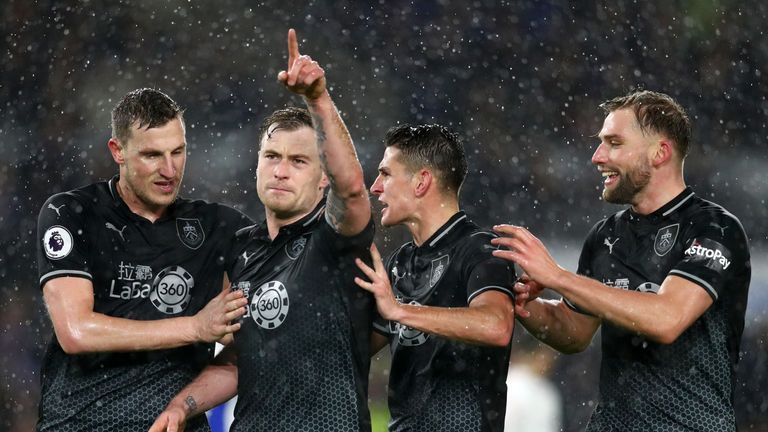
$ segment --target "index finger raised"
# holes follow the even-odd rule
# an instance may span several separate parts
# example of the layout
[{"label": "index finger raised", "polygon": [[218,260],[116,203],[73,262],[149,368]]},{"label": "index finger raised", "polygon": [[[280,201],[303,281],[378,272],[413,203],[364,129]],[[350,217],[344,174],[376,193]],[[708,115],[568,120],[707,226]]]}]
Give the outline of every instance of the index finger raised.
[{"label": "index finger raised", "polygon": [[300,56],[299,51],[296,33],[294,29],[290,28],[288,32],[288,69],[290,69],[296,59]]}]

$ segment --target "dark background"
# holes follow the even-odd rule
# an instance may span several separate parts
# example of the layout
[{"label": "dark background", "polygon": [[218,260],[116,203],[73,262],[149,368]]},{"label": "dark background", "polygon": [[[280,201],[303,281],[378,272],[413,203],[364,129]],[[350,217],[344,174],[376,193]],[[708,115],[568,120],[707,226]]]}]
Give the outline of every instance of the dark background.
[{"label": "dark background", "polygon": [[[619,1],[597,6],[589,2],[508,1],[446,1],[314,2],[222,0],[217,2],[65,1],[7,0],[1,3],[0,175],[0,430],[30,430],[36,417],[41,356],[51,333],[37,282],[34,242],[38,209],[49,195],[110,177],[117,172],[105,146],[110,135],[109,111],[125,92],[140,87],[159,87],[186,108],[189,155],[183,195],[230,203],[255,218],[264,217],[255,192],[256,128],[264,115],[285,104],[301,104],[276,82],[277,72],[285,67],[287,28],[297,28],[301,50],[324,65],[333,96],[353,136],[370,185],[375,176],[385,130],[399,122],[438,122],[452,126],[465,137],[471,170],[462,193],[462,206],[481,226],[507,221],[528,226],[546,242],[564,266],[573,269],[585,233],[600,218],[620,208],[600,202],[600,178],[590,159],[603,118],[598,103],[638,87],[668,92],[686,107],[695,125],[692,152],[686,163],[686,179],[698,194],[724,205],[741,219],[752,243],[754,271],[737,394],[737,411],[743,431],[768,429],[768,273],[765,268],[768,239],[766,112],[768,41],[765,34],[766,3],[754,0],[638,2]],[[552,378],[564,395],[565,431],[582,430],[595,402],[599,347],[582,354],[558,357]],[[379,402],[385,396],[386,365],[377,363],[371,390],[372,399]],[[376,241],[388,251],[406,239],[404,231],[379,229]]]}]

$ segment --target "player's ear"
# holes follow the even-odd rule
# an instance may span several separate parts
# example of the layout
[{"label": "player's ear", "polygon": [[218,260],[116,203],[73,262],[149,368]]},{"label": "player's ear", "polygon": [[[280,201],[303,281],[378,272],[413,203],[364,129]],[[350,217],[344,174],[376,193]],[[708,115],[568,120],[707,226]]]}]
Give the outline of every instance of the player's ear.
[{"label": "player's ear", "polygon": [[429,190],[434,179],[431,172],[427,169],[422,168],[413,176],[416,181],[415,190],[415,196],[419,198],[423,197]]},{"label": "player's ear", "polygon": [[329,181],[325,172],[323,172],[320,181],[319,186],[320,190],[324,190],[329,184]]},{"label": "player's ear", "polygon": [[657,167],[662,165],[666,163],[674,156],[674,148],[673,144],[670,140],[666,139],[660,139],[653,150],[651,161],[653,166]]},{"label": "player's ear", "polygon": [[121,166],[124,162],[123,147],[117,139],[111,138],[107,144],[114,161]]}]

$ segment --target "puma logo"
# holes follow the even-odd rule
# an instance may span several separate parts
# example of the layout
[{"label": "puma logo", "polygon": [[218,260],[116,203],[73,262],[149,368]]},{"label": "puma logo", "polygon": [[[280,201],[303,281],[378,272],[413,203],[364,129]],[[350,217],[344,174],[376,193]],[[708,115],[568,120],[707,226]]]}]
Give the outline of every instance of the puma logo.
[{"label": "puma logo", "polygon": [[51,203],[49,203],[47,207],[48,208],[54,210],[57,214],[57,216],[60,216],[60,209],[66,205],[62,205],[57,207],[55,206]]},{"label": "puma logo", "polygon": [[246,266],[250,258],[254,256],[252,255],[255,255],[255,252],[249,255],[247,255],[247,251],[244,251],[242,255],[241,255],[244,261],[244,266]]},{"label": "puma logo", "polygon": [[120,235],[122,241],[125,241],[123,234],[124,229],[128,226],[126,225],[125,227],[124,225],[122,229],[117,229],[116,226],[109,222],[106,223],[106,228],[107,228],[116,232]]},{"label": "puma logo", "polygon": [[609,254],[612,254],[612,251],[613,247],[619,239],[620,238],[616,238],[612,243],[609,239],[611,238],[609,237],[608,237],[604,239],[604,245],[608,246],[609,250]]},{"label": "puma logo", "polygon": [[718,229],[721,231],[721,236],[725,236],[724,231],[729,227],[723,227],[713,222],[710,222],[709,225]]},{"label": "puma logo", "polygon": [[391,272],[394,279],[392,285],[392,287],[395,287],[400,279],[402,279],[405,275],[406,274],[400,275],[399,276],[398,271],[396,266],[392,268]]}]

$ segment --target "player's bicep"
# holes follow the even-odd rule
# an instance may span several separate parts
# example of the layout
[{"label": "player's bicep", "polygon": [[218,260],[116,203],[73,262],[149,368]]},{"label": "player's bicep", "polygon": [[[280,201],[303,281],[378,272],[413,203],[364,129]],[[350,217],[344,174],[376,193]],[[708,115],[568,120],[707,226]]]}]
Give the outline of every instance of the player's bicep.
[{"label": "player's bicep", "polygon": [[43,287],[43,297],[57,337],[60,343],[65,344],[79,336],[79,325],[93,312],[94,302],[93,286],[90,280],[76,277],[61,277],[48,280]]},{"label": "player's bicep", "polygon": [[712,295],[706,288],[682,277],[670,275],[665,278],[662,284],[657,295],[667,303],[673,307],[675,315],[678,319],[678,324],[674,330],[677,335],[680,334],[693,324],[714,302]]}]

